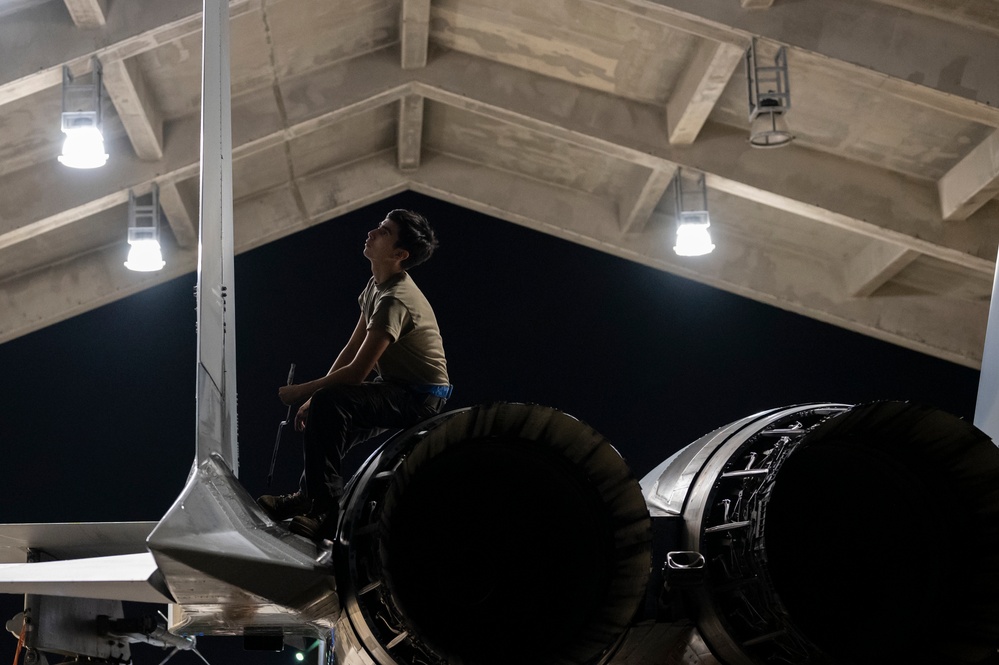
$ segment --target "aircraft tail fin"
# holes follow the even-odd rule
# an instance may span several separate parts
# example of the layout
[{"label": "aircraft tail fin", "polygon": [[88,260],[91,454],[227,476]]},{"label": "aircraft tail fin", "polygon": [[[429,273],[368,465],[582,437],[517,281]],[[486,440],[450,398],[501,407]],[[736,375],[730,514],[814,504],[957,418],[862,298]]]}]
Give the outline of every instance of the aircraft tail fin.
[{"label": "aircraft tail fin", "polygon": [[204,19],[204,62],[202,82],[202,101],[200,227],[197,298],[198,343],[197,362],[197,443],[196,464],[201,465],[216,452],[238,476],[238,453],[236,407],[236,371],[233,276],[234,264],[232,188],[229,50],[229,15],[228,2],[206,3]]}]

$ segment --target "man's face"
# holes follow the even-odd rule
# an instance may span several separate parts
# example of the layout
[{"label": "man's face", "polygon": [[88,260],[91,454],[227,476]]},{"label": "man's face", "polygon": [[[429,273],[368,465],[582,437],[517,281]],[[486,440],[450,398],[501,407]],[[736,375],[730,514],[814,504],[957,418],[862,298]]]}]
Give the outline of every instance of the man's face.
[{"label": "man's face", "polygon": [[394,258],[399,250],[396,246],[398,239],[398,227],[396,222],[386,218],[375,228],[368,232],[364,247],[364,256],[372,260],[386,260]]}]

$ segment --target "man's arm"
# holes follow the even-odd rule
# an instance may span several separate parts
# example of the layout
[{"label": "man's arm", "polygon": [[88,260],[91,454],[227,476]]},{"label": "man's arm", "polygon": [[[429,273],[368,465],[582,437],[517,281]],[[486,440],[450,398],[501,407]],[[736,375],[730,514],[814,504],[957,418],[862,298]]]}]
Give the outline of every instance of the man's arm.
[{"label": "man's arm", "polygon": [[353,332],[347,343],[336,358],[328,373],[328,375],[345,366],[356,357],[358,351],[365,338],[366,332],[366,321],[364,315],[361,314]]},{"label": "man's arm", "polygon": [[362,314],[350,339],[325,377],[305,383],[282,386],[279,390],[279,396],[284,403],[290,405],[307,398],[320,389],[333,384],[360,384],[370,374],[379,358],[393,340],[387,332],[379,330],[365,330],[366,323]]}]

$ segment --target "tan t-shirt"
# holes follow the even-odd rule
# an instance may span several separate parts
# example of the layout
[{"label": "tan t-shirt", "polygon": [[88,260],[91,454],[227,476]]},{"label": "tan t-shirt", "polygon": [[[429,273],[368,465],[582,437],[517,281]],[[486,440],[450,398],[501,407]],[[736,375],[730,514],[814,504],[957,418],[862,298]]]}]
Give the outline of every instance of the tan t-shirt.
[{"label": "tan t-shirt", "polygon": [[447,385],[449,381],[441,335],[434,312],[425,296],[406,272],[402,272],[382,284],[376,284],[372,276],[358,300],[369,330],[374,329],[387,332],[392,339],[376,365],[377,372],[383,379],[417,385]]}]

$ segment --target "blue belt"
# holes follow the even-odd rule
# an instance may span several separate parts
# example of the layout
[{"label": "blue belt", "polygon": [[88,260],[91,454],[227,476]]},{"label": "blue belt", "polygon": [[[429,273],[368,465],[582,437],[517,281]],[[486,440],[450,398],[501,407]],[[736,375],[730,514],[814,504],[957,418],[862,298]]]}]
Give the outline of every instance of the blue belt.
[{"label": "blue belt", "polygon": [[414,391],[423,394],[429,394],[442,399],[449,399],[453,391],[453,385],[423,384],[425,385],[411,385],[410,388]]}]

